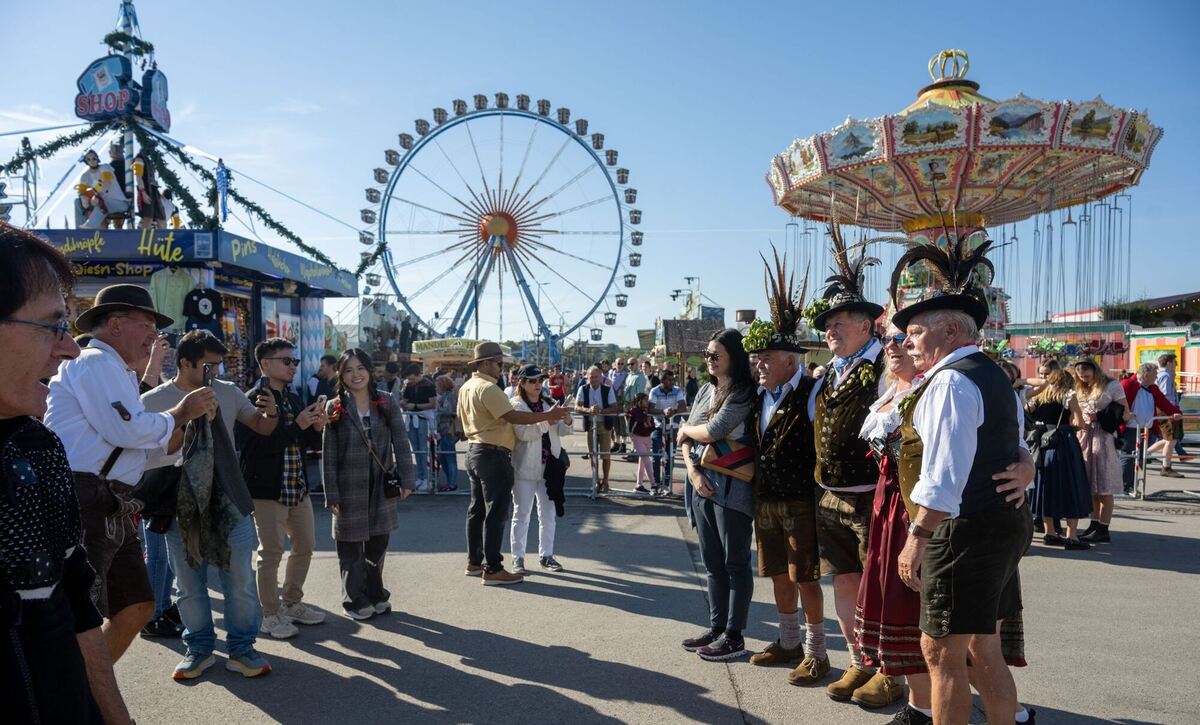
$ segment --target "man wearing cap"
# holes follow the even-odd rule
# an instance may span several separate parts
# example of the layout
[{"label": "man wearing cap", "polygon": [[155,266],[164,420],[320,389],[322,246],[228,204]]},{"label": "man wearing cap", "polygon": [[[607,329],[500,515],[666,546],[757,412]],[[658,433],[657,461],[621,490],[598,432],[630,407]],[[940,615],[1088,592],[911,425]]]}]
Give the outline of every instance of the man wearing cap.
[{"label": "man wearing cap", "polygon": [[836,223],[830,226],[831,252],[837,271],[823,295],[824,309],[814,315],[811,325],[825,334],[825,341],[833,356],[826,374],[815,381],[808,406],[814,425],[816,459],[815,479],[821,490],[817,508],[817,530],[823,574],[832,574],[836,614],[851,654],[851,664],[840,679],[826,687],[827,695],[836,700],[850,700],[854,691],[872,679],[873,671],[863,666],[854,631],[857,594],[867,553],[867,541],[878,469],[870,455],[869,445],[858,435],[871,406],[879,395],[884,362],[881,345],[874,335],[874,321],[884,312],[882,307],[865,299],[863,288],[865,267],[877,261],[861,252],[855,256],[847,249]]},{"label": "man wearing cap", "polygon": [[[1014,681],[1004,659],[999,633],[999,621],[1019,617],[1021,605],[1018,564],[1032,537],[1032,518],[998,490],[992,477],[1023,457],[1010,379],[977,345],[979,329],[987,320],[990,305],[975,279],[993,266],[984,256],[992,242],[986,240],[971,250],[965,235],[945,248],[915,250],[938,281],[923,299],[895,313],[893,323],[908,334],[904,344],[921,374],[913,381],[918,387],[901,408],[901,440],[898,466],[899,484],[916,506],[906,542],[896,561],[900,578],[910,588],[921,593],[921,648],[931,676],[933,723],[964,723],[970,716],[972,683],[978,688],[989,722],[1033,722],[1033,713],[1020,708]],[[894,278],[917,259],[912,250],[901,257]]]},{"label": "man wearing cap", "polygon": [[[771,578],[780,623],[778,639],[749,660],[757,666],[796,665],[786,679],[795,686],[819,683],[830,671],[825,642],[816,513],[815,455],[812,423],[807,406],[814,379],[805,376],[799,337],[802,314],[794,302],[805,294],[795,295],[790,283],[778,282],[788,278],[784,264],[776,256],[776,268],[766,276],[773,281],[768,290],[772,320],[755,320],[747,332],[743,348],[755,355],[759,386],[757,402],[751,414],[752,441],[757,454],[754,482],[754,516],[759,575]],[[805,628],[801,629],[801,606]]]},{"label": "man wearing cap", "polygon": [[570,422],[570,413],[556,405],[541,413],[516,411],[497,383],[503,370],[504,352],[498,343],[484,342],[474,346],[473,375],[461,386],[458,397],[457,412],[468,440],[467,471],[471,486],[471,499],[466,521],[468,561],[465,573],[469,576],[481,576],[485,586],[521,583],[523,577],[504,570],[500,551],[508,521],[508,507],[514,484],[514,472],[511,458],[516,442],[513,424],[531,425],[543,422],[551,423]]},{"label": "man wearing cap", "polygon": [[174,320],[156,312],[147,289],[123,283],[101,289],[93,306],[78,317],[74,327],[94,337],[78,358],[64,362],[50,382],[45,424],[62,439],[71,467],[79,503],[88,558],[98,577],[92,596],[106,621],[102,627],[114,663],[153,614],[154,604],[140,544],[131,516],[140,509],[140,503],[130,499],[128,494],[139,481],[150,456],[164,451],[172,452],[181,446],[186,422],[216,412],[216,399],[210,387],[194,391],[165,413],[147,413],[139,399],[138,375],[130,366],[146,358],[157,339],[157,330],[170,325]]}]

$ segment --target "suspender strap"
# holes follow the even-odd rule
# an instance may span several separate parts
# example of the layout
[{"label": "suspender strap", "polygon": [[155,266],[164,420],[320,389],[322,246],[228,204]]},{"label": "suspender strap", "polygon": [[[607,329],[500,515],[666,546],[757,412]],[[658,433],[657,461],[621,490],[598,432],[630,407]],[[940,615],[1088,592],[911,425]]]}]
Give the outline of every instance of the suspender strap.
[{"label": "suspender strap", "polygon": [[99,472],[98,477],[102,480],[107,480],[108,475],[123,451],[123,447],[116,447],[112,451]]}]

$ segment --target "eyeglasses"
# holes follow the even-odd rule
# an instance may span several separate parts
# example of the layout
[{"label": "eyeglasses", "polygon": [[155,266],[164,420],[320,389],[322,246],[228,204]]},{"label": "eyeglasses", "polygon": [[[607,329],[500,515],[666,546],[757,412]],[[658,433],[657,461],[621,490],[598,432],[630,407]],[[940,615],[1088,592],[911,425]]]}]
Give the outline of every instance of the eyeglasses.
[{"label": "eyeglasses", "polygon": [[278,361],[285,365],[292,366],[300,366],[301,360],[297,358],[289,357],[280,357],[278,358],[264,358],[264,360],[273,360]]},{"label": "eyeglasses", "polygon": [[906,333],[899,333],[894,335],[886,335],[882,338],[883,346],[892,343],[898,345],[902,345],[907,338]]},{"label": "eyeglasses", "polygon": [[67,321],[63,320],[52,324],[11,318],[4,318],[0,323],[22,324],[47,330],[53,332],[56,340],[60,342],[70,333],[70,325]]},{"label": "eyeglasses", "polygon": [[720,354],[716,352],[710,352],[706,351],[702,356],[705,360],[710,361],[715,361],[720,359]]}]

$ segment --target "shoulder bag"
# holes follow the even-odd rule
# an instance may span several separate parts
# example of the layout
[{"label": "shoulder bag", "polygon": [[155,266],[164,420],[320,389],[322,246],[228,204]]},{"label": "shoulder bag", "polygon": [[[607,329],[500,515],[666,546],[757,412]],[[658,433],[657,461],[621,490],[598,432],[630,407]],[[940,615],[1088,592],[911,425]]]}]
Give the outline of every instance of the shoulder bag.
[{"label": "shoulder bag", "polygon": [[755,448],[732,439],[725,439],[706,445],[700,460],[700,466],[705,469],[721,473],[748,483],[753,481],[755,470]]},{"label": "shoulder bag", "polygon": [[[399,475],[395,470],[394,466],[390,468],[384,465],[374,450],[373,446],[361,425],[356,427],[365,444],[370,455],[383,473],[383,492],[386,498],[399,498],[402,494],[402,483]],[[354,427],[355,422],[351,420],[346,422]],[[386,422],[390,429],[392,424],[390,420]]]}]

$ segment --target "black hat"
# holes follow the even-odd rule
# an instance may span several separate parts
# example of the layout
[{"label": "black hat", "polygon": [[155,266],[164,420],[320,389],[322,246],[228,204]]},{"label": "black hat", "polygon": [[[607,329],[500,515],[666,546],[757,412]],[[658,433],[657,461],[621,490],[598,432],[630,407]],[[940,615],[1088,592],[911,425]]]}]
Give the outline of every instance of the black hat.
[{"label": "black hat", "polygon": [[547,377],[545,373],[536,365],[532,364],[526,364],[521,367],[518,372],[518,377],[523,380],[530,380],[541,379]]},{"label": "black hat", "polygon": [[155,315],[157,328],[161,329],[169,327],[174,323],[173,319],[156,311],[153,301],[147,289],[135,284],[116,284],[101,289],[95,298],[95,304],[77,317],[74,323],[75,328],[81,332],[91,332],[94,323],[97,318],[114,312],[134,310]]},{"label": "black hat", "polygon": [[865,246],[853,259],[842,237],[839,224],[831,223],[828,228],[832,240],[831,253],[836,267],[835,274],[825,280],[828,285],[823,294],[823,298],[829,306],[814,317],[811,324],[824,333],[827,319],[840,311],[855,311],[864,313],[873,320],[883,314],[883,307],[865,299],[863,292],[865,267],[881,263],[876,257],[867,257]]},{"label": "black hat", "polygon": [[743,339],[743,348],[748,353],[756,353],[771,350],[801,352],[800,339],[800,329],[803,319],[803,301],[807,293],[808,278],[806,273],[799,295],[795,290],[794,273],[789,273],[786,267],[786,254],[782,262],[773,244],[774,270],[760,253],[764,266],[764,284],[767,294],[770,322],[758,318],[752,322]]},{"label": "black hat", "polygon": [[[988,283],[994,273],[994,265],[984,256],[994,243],[983,235],[982,242],[972,250],[968,242],[974,233],[963,233],[943,248],[934,244],[912,241],[902,242],[910,248],[901,256],[893,273],[891,282],[893,301],[897,302],[897,290],[900,277],[908,267],[923,262],[933,274],[934,281],[920,300],[897,311],[892,318],[892,323],[902,331],[917,314],[937,310],[955,310],[967,313],[981,329],[989,317],[989,304],[982,285]],[[946,236],[949,240],[952,236],[947,230]]]}]

